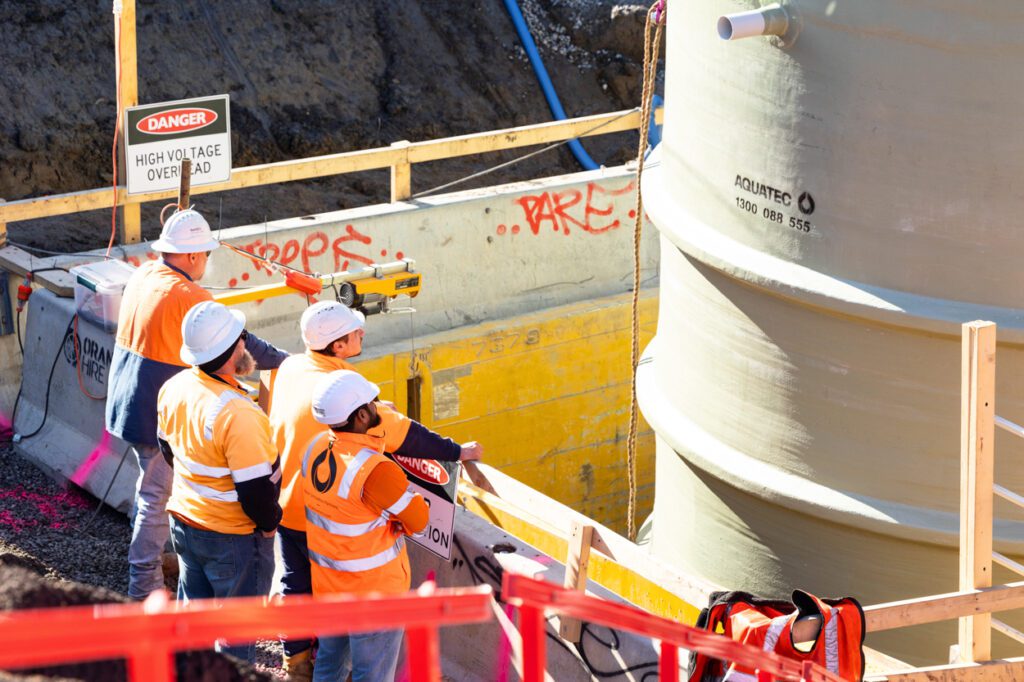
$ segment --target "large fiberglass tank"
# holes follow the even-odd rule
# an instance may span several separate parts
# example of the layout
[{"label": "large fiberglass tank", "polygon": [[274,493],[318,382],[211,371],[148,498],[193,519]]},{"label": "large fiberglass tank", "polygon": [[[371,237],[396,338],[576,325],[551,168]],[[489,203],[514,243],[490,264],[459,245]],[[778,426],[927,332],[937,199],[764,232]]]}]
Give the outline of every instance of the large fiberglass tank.
[{"label": "large fiberglass tank", "polygon": [[[983,318],[999,323],[997,413],[1024,422],[1024,4],[1017,0],[804,0],[782,3],[790,21],[784,38],[759,36],[729,41],[719,38],[719,17],[756,8],[752,3],[696,0],[668,4],[664,137],[643,178],[644,207],[661,236],[661,295],[657,336],[640,368],[639,395],[643,414],[657,432],[656,495],[651,530],[654,553],[685,570],[731,588],[779,596],[798,586],[830,596],[853,595],[866,604],[957,590],[960,414],[960,323]],[[955,623],[870,640],[896,654],[942,662],[955,638]],[[1012,490],[1024,491],[1024,446],[1001,434],[997,439],[996,480]],[[997,504],[996,549],[1017,556],[1024,551],[1023,517]]]}]

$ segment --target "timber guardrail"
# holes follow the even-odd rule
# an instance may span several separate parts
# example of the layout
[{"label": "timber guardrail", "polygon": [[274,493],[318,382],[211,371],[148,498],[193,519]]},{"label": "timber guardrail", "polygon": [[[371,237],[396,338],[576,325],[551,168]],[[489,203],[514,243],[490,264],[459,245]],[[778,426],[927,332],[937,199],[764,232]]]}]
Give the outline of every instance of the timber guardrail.
[{"label": "timber guardrail", "polygon": [[[412,164],[563,141],[571,139],[634,130],[640,128],[640,109],[621,111],[420,142],[400,142],[389,146],[237,168],[232,170],[231,179],[225,182],[191,187],[191,195],[201,194],[385,168],[391,168],[391,202],[402,201],[411,197],[411,168]],[[177,190],[128,195],[125,186],[118,186],[116,191],[110,187],[0,203],[0,244],[6,237],[6,225],[15,222],[112,207],[115,203],[128,206],[177,197]],[[138,224],[126,227],[121,241],[130,244],[141,240]],[[661,120],[663,108],[655,112],[656,122]]]}]

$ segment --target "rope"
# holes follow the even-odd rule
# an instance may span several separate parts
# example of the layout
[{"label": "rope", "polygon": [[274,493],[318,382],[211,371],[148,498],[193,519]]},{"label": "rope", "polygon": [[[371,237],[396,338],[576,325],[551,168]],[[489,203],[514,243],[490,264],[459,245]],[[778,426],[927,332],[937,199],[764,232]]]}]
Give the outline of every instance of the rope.
[{"label": "rope", "polygon": [[[658,0],[649,9],[645,23],[643,81],[639,147],[637,160],[635,218],[633,241],[633,283],[631,319],[631,395],[629,428],[627,441],[628,499],[628,536],[631,541],[636,540],[635,513],[637,487],[636,480],[636,440],[638,424],[638,407],[636,393],[636,370],[639,359],[639,299],[641,270],[640,253],[643,217],[641,189],[641,178],[647,149],[651,110],[661,37],[665,21],[664,0]],[[652,25],[655,31],[652,39]]]}]

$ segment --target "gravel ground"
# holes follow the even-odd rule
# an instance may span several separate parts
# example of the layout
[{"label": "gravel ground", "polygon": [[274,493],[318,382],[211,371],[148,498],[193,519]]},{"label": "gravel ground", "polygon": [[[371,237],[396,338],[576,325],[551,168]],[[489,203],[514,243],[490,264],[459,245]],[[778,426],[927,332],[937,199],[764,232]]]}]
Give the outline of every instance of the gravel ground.
[{"label": "gravel ground", "polygon": [[[125,516],[105,506],[100,509],[98,500],[71,484],[61,485],[15,453],[10,444],[1,444],[0,449],[0,610],[118,601],[127,601],[128,549],[131,529]],[[260,642],[256,670],[240,664],[231,669],[224,668],[226,658],[205,652],[179,657],[179,679],[238,680],[287,679],[280,667],[281,651],[278,642]],[[68,666],[48,671],[48,676],[15,676],[0,672],[0,680],[107,680],[125,678],[121,663]],[[173,594],[176,584],[175,576],[168,576],[168,588]]]}]

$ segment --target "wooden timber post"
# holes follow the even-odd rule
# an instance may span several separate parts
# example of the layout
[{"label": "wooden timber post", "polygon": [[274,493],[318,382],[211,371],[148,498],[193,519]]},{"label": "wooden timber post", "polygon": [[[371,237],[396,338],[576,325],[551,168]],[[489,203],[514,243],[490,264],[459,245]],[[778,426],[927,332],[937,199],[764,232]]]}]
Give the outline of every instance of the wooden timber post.
[{"label": "wooden timber post", "polygon": [[[127,124],[125,109],[138,105],[137,43],[136,36],[136,0],[114,0],[115,30],[114,40],[116,65],[115,80],[115,87],[118,91],[117,115],[121,123],[118,144],[121,151],[118,159],[120,183],[119,192],[126,186],[125,141],[125,132]],[[122,244],[141,242],[141,207],[139,203],[130,201],[125,191],[120,232],[119,237]]]},{"label": "wooden timber post", "polygon": [[[960,557],[959,586],[961,591],[992,587],[995,390],[996,327],[993,322],[975,321],[962,325],[961,491],[960,516]],[[991,613],[960,617],[958,642],[961,661],[967,662],[991,660]]]},{"label": "wooden timber post", "polygon": [[[568,542],[568,549],[563,586],[568,589],[580,591],[585,591],[587,582],[587,573],[591,546],[595,528],[591,525],[584,525],[574,520],[571,525],[571,532]],[[562,616],[560,620],[560,637],[565,641],[576,644],[580,642],[582,625],[579,620]]]},{"label": "wooden timber post", "polygon": [[401,153],[402,159],[391,166],[390,186],[391,186],[391,203],[407,200],[411,195],[411,165],[409,161],[408,151],[410,144],[407,140],[392,143],[391,147],[397,150]]}]

